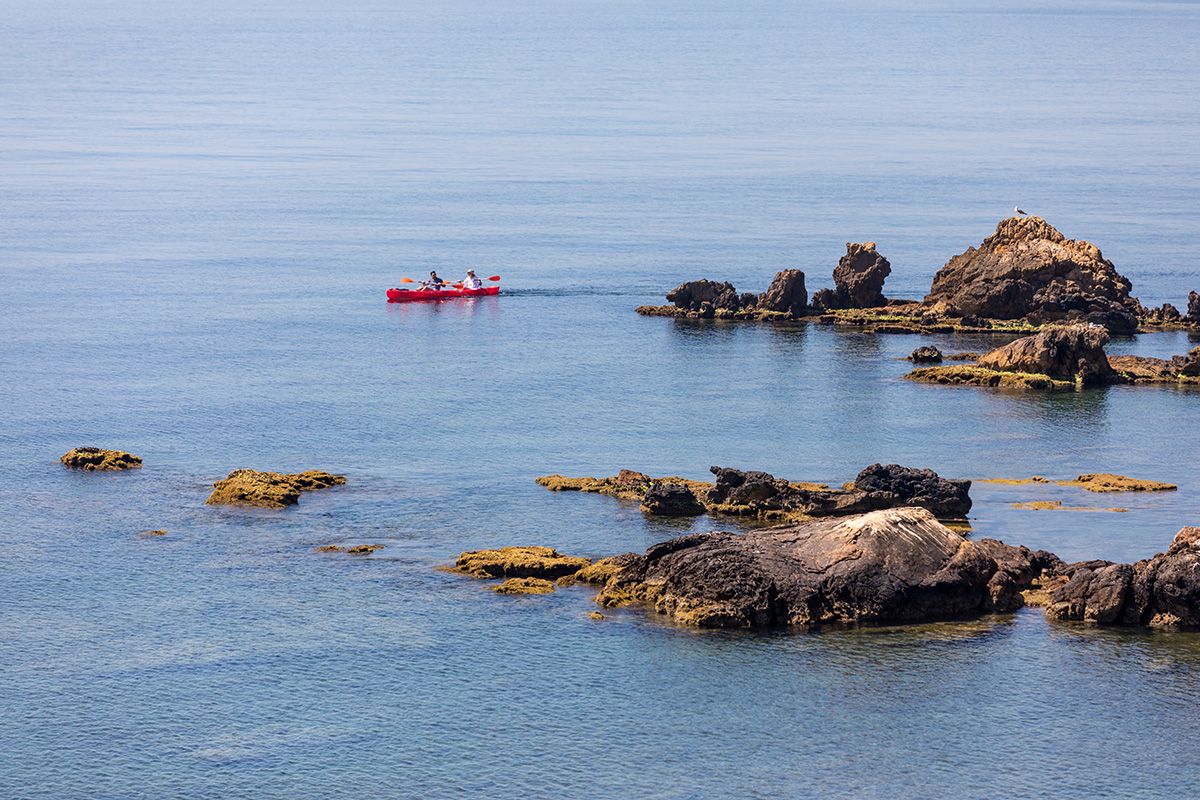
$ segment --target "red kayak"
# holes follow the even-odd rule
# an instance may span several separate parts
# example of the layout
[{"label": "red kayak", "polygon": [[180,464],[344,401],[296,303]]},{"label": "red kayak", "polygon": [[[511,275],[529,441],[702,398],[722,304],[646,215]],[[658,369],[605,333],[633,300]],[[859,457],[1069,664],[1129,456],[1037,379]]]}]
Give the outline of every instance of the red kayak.
[{"label": "red kayak", "polygon": [[404,302],[438,300],[465,297],[473,297],[497,295],[499,291],[499,286],[490,286],[476,289],[411,290],[391,288],[386,291],[388,302]]}]

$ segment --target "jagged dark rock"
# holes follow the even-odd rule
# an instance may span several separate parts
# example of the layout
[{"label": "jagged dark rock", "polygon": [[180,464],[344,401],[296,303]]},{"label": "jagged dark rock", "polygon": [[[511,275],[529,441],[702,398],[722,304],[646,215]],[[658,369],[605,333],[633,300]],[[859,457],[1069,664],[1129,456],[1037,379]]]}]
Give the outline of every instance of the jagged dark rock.
[{"label": "jagged dark rock", "polygon": [[1185,318],[1190,322],[1195,322],[1200,323],[1200,294],[1194,291],[1189,291],[1188,300],[1188,310]]},{"label": "jagged dark rock", "polygon": [[657,610],[683,623],[704,627],[751,627],[939,619],[1014,609],[1022,605],[1021,590],[1027,584],[1016,547],[1017,565],[1003,569],[986,546],[970,541],[942,525],[924,508],[898,508],[832,520],[818,520],[738,534],[719,532],[693,534],[653,546],[641,557],[624,555],[625,566],[610,578],[597,600],[603,606],[638,601],[652,602]]},{"label": "jagged dark rock", "polygon": [[963,518],[972,506],[969,494],[970,481],[942,479],[929,469],[920,470],[894,465],[883,466],[876,463],[862,471],[851,489],[832,489],[811,484],[792,484],[764,472],[748,472],[716,466],[709,468],[717,478],[705,501],[716,510],[723,513],[767,516],[784,514],[818,516],[853,514],[902,506],[925,507],[941,518]]},{"label": "jagged dark rock", "polygon": [[874,241],[860,244],[846,242],[847,252],[840,260],[833,273],[838,308],[874,308],[886,305],[887,301],[882,292],[883,285],[891,270],[889,261],[876,251]]},{"label": "jagged dark rock", "polygon": [[759,296],[757,306],[761,309],[787,313],[793,316],[802,316],[807,312],[808,295],[805,285],[805,273],[798,269],[786,269],[777,273],[768,290]]},{"label": "jagged dark rock", "polygon": [[688,487],[676,483],[654,482],[647,491],[640,507],[643,512],[662,516],[697,516],[704,513],[705,509]]},{"label": "jagged dark rock", "polygon": [[1095,246],[1085,241],[1069,240],[1040,217],[1011,218],[1000,221],[994,234],[986,238],[978,249],[973,247],[954,257],[937,274],[924,302],[943,313],[1007,320],[1025,318],[1035,324],[1086,319],[1103,325],[1113,332],[1130,333],[1136,329],[1140,304],[1130,296],[1131,284]]},{"label": "jagged dark rock", "polygon": [[1087,562],[1067,566],[1064,570],[1070,581],[1051,592],[1046,611],[1049,618],[1063,620],[1079,620],[1105,624],[1200,627],[1200,528],[1184,527],[1175,537],[1167,552],[1133,564],[1113,564],[1106,562]]},{"label": "jagged dark rock", "polygon": [[1106,329],[1084,325],[1072,325],[1047,329],[1035,335],[1019,339],[984,355],[977,362],[979,367],[996,371],[1040,374],[1059,379],[1077,379],[1086,384],[1107,384],[1117,379],[1117,374],[1110,365],[1103,348],[1109,339]]},{"label": "jagged dark rock", "polygon": [[739,294],[730,282],[721,283],[705,280],[686,282],[668,293],[665,298],[678,308],[690,311],[704,311],[704,304],[708,304],[709,310],[722,309],[737,310],[739,306]]},{"label": "jagged dark rock", "polygon": [[943,359],[943,354],[937,347],[931,346],[923,346],[914,350],[910,355],[908,360],[914,363],[940,363]]},{"label": "jagged dark rock", "polygon": [[971,482],[966,480],[943,479],[930,469],[916,469],[895,464],[886,465],[874,464],[861,471],[854,483],[855,490],[882,497],[892,494],[896,499],[895,505],[918,506],[929,510],[940,518],[965,517],[972,505],[969,493]]}]

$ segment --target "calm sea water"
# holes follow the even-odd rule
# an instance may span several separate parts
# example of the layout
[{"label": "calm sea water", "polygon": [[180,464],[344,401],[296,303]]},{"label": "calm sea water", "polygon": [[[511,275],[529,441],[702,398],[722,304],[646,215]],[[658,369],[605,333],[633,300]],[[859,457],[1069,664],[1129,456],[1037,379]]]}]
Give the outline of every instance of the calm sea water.
[{"label": "calm sea water", "polygon": [[[1036,610],[970,622],[806,634],[693,631],[635,609],[594,622],[587,588],[513,599],[434,569],[466,549],[531,543],[602,557],[731,521],[651,519],[611,498],[549,493],[532,483],[538,474],[609,475],[624,467],[703,479],[713,463],[839,484],[872,462],[897,462],[968,478],[1116,472],[1178,483],[1176,494],[1106,497],[1057,486],[973,486],[972,533],[1081,558],[1136,560],[1163,550],[1181,525],[1198,523],[1200,392],[1121,387],[1055,396],[922,386],[902,380],[912,348],[984,349],[989,338],[870,336],[810,326],[698,325],[633,314],[687,278],[709,277],[761,292],[777,269],[800,266],[820,289],[849,241],[874,240],[893,265],[887,295],[919,298],[945,260],[986,237],[1015,204],[1103,248],[1146,304],[1186,304],[1200,223],[1200,9],[1189,3],[883,3],[541,2],[154,3],[0,0],[0,515],[0,796],[7,798],[876,797],[1184,797],[1198,781],[1200,635],[1051,625]],[[280,512],[203,506],[210,483],[237,467],[343,472],[349,482]],[[382,291],[432,269],[453,276],[502,274],[500,298],[389,307]],[[56,458],[75,445],[118,447],[145,458],[131,474],[67,473]],[[1114,341],[1111,352],[1170,356],[1200,344],[1184,332]],[[1010,505],[1038,498],[1127,512],[1028,512]],[[313,553],[327,543],[387,545],[368,559]]]}]

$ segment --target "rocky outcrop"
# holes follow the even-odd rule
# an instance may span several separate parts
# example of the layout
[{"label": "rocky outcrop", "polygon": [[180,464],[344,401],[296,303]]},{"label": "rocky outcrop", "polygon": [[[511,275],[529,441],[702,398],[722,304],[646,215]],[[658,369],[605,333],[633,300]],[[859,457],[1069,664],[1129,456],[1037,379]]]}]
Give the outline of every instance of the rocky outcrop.
[{"label": "rocky outcrop", "polygon": [[1189,291],[1188,300],[1188,308],[1186,316],[1187,321],[1195,323],[1200,323],[1200,294],[1194,291]]},{"label": "rocky outcrop", "polygon": [[875,510],[905,506],[924,507],[943,518],[963,518],[972,506],[969,494],[970,481],[943,479],[929,469],[920,470],[896,465],[874,464],[863,470],[852,484],[840,490],[813,484],[793,484],[761,471],[743,472],[732,468],[710,467],[718,480],[705,499],[710,508],[720,513],[766,517],[788,515],[821,516],[856,514]]},{"label": "rocky outcrop", "polygon": [[882,292],[883,285],[891,270],[889,261],[876,251],[874,242],[858,243],[846,242],[847,253],[840,260],[833,273],[836,288],[832,290],[823,290],[813,295],[813,306],[826,309],[874,308],[886,305],[887,301]]},{"label": "rocky outcrop", "polygon": [[626,566],[609,579],[596,601],[609,606],[641,600],[680,622],[701,627],[737,627],[929,620],[1015,609],[1021,605],[1024,576],[1033,572],[1031,553],[995,543],[1011,563],[1003,570],[989,547],[969,540],[940,524],[925,508],[898,508],[838,519],[819,520],[739,534],[715,532],[685,536],[653,546],[642,556],[626,555]]},{"label": "rocky outcrop", "polygon": [[1105,624],[1200,627],[1200,528],[1185,527],[1176,536],[1167,552],[1133,564],[1114,564],[1106,562],[1086,562],[1065,567],[1063,572],[1070,580],[1050,592],[1046,612],[1049,618],[1063,620],[1079,620]]},{"label": "rocky outcrop", "polygon": [[643,512],[661,516],[676,516],[680,517],[697,516],[705,513],[705,508],[697,499],[694,493],[686,486],[674,483],[655,482],[647,491],[639,507]]},{"label": "rocky outcrop", "polygon": [[369,555],[377,550],[385,549],[386,545],[376,544],[364,544],[346,547],[342,547],[337,545],[331,545],[321,546],[314,548],[314,552],[341,552],[353,555]]},{"label": "rocky outcrop", "polygon": [[1060,380],[1078,380],[1085,384],[1107,384],[1117,380],[1117,375],[1110,365],[1103,348],[1110,338],[1104,328],[1084,324],[1062,327],[1049,328],[1035,335],[1019,339],[984,355],[977,362],[978,367],[995,371],[1040,374]]},{"label": "rocky outcrop", "polygon": [[574,478],[558,475],[537,477],[534,481],[552,491],[577,491],[602,494],[628,500],[642,501],[655,484],[668,484],[686,487],[696,497],[703,496],[713,487],[711,483],[690,480],[675,476],[652,478],[642,473],[622,468],[617,476],[597,479],[593,477]]},{"label": "rocky outcrop", "polygon": [[572,575],[591,565],[591,559],[559,555],[553,547],[507,547],[465,552],[460,555],[449,571],[481,578],[537,578],[545,580],[554,580],[561,577]]},{"label": "rocky outcrop", "polygon": [[1131,383],[1192,384],[1200,383],[1200,347],[1195,347],[1185,356],[1174,356],[1170,360],[1129,355],[1110,358],[1110,364],[1123,380]]},{"label": "rocky outcrop", "polygon": [[719,283],[707,280],[699,280],[685,283],[668,293],[665,298],[681,310],[698,311],[704,310],[707,303],[707,309],[721,309],[738,310],[740,298],[736,290],[729,282]]},{"label": "rocky outcrop", "polygon": [[72,450],[60,457],[60,461],[69,468],[91,471],[118,471],[141,467],[143,462],[141,458],[122,451],[101,449],[96,447],[80,447]]},{"label": "rocky outcrop", "polygon": [[757,308],[765,310],[785,313],[797,317],[803,316],[807,311],[808,295],[805,285],[805,274],[800,269],[786,269],[777,273],[768,290],[758,297]]},{"label": "rocky outcrop", "polygon": [[937,274],[924,303],[949,314],[1008,320],[1024,318],[1035,324],[1075,320],[1095,322],[1115,332],[1127,333],[1136,330],[1140,305],[1130,296],[1131,284],[1095,246],[1085,241],[1069,240],[1040,217],[1012,218],[1000,221],[995,232],[980,245],[952,258]]},{"label": "rocky outcrop", "polygon": [[285,474],[244,469],[233,470],[225,479],[213,483],[214,490],[205,504],[218,505],[244,505],[268,508],[281,508],[297,504],[301,493],[347,483],[345,477],[322,471],[310,471],[294,474]]},{"label": "rocky outcrop", "polygon": [[907,359],[916,364],[921,364],[940,363],[943,359],[943,354],[937,347],[931,346],[923,346],[914,350]]}]

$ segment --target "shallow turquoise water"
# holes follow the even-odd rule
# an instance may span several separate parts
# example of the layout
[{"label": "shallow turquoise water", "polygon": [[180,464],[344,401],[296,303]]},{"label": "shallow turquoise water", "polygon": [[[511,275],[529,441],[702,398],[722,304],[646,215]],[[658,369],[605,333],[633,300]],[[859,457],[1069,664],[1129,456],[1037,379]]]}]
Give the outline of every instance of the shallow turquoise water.
[{"label": "shallow turquoise water", "polygon": [[[4,552],[0,569],[0,796],[21,798],[613,796],[656,797],[1181,797],[1199,776],[1185,743],[1199,733],[1192,707],[1200,671],[1197,635],[1049,625],[1037,611],[962,623],[806,634],[687,631],[633,609],[596,623],[588,589],[515,599],[434,569],[468,548],[545,543],[575,555],[608,556],[730,521],[651,519],[611,498],[550,493],[532,483],[538,474],[609,475],[624,467],[701,479],[713,463],[838,484],[879,460],[970,478],[1115,472],[1178,483],[1171,495],[1101,496],[1065,487],[974,485],[973,534],[1052,550],[1065,558],[1141,559],[1164,549],[1180,526],[1196,523],[1198,391],[1121,387],[1055,396],[914,385],[901,379],[916,345],[982,350],[998,339],[865,335],[822,327],[697,324],[634,315],[682,280],[707,276],[761,292],[778,268],[803,267],[811,290],[825,285],[846,241],[874,240],[893,265],[887,295],[918,298],[948,257],[978,243],[1016,203],[1104,249],[1146,304],[1184,304],[1195,270],[1200,14],[1188,4],[1104,3],[1087,7],[842,4],[508,3],[211,6],[59,5],[8,2],[0,15],[0,429]],[[209,485],[236,467],[343,472],[349,482],[281,512],[204,507]],[[502,297],[433,305],[386,305],[382,290],[431,270],[504,275]],[[128,450],[146,459],[143,470],[114,475],[65,472],[57,456],[85,443]],[[1200,343],[1184,332],[1114,341],[1109,351],[1169,357]],[[1123,513],[1028,512],[1010,504],[1040,499],[1129,509]],[[386,543],[369,559],[311,552],[326,543]]]}]

